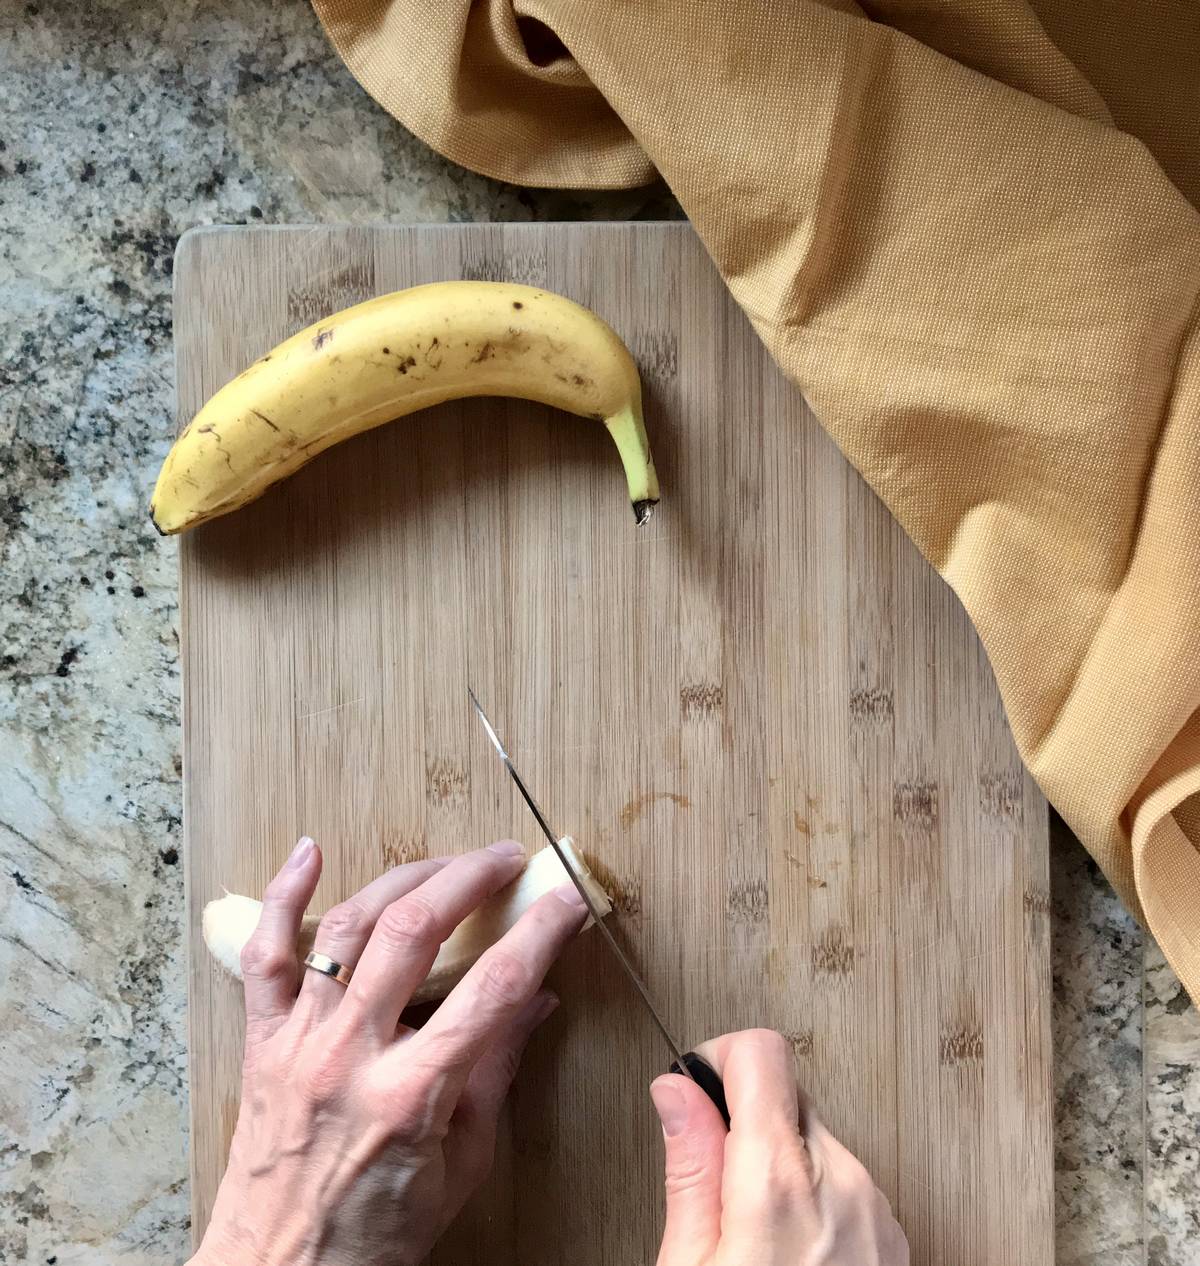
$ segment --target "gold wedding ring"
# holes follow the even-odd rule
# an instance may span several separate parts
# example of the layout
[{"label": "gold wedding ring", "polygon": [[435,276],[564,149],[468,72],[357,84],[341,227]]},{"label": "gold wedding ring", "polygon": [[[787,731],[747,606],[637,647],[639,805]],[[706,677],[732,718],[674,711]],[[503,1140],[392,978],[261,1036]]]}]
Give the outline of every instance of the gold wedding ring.
[{"label": "gold wedding ring", "polygon": [[314,951],[308,953],[304,961],[305,968],[310,969],[332,978],[344,986],[349,984],[353,973],[353,969],[340,963],[325,955]]}]

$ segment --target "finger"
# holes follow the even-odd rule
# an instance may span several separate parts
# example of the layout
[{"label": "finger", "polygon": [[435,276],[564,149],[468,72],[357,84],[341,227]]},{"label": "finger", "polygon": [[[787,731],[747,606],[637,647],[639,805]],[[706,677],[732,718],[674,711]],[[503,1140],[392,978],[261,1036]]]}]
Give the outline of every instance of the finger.
[{"label": "finger", "polygon": [[546,973],[563,948],[582,928],[587,912],[572,883],[567,883],[538,899],[496,944],[482,955],[425,1026],[404,1046],[404,1058],[409,1067],[423,1068],[428,1079],[427,1093],[453,1105],[476,1062],[509,1026],[541,986]]},{"label": "finger", "polygon": [[386,907],[377,920],[345,993],[346,1014],[374,1031],[380,1042],[391,1043],[402,1010],[431,968],[439,947],[457,925],[486,899],[515,879],[524,865],[524,854],[519,843],[504,841],[456,858],[424,883]]},{"label": "finger", "polygon": [[852,1154],[827,1128],[811,1106],[804,1104],[802,1109],[804,1135],[811,1148],[839,1161],[845,1158],[854,1159]]},{"label": "finger", "polygon": [[880,1258],[891,1266],[910,1266],[910,1247],[903,1229],[890,1211],[889,1207],[890,1222],[883,1238],[884,1251]]},{"label": "finger", "polygon": [[269,883],[264,893],[262,910],[255,931],[241,951],[241,965],[244,984],[248,1033],[265,1025],[275,1026],[288,1016],[295,1002],[299,972],[296,949],[302,918],[320,877],[322,862],[320,851],[311,838],[303,837],[297,844],[283,867]]},{"label": "finger", "polygon": [[706,1094],[688,1077],[668,1073],[652,1082],[650,1092],[661,1122],[665,1148],[666,1223],[658,1262],[679,1266],[697,1266],[712,1259],[720,1239],[725,1148],[728,1135],[721,1116]]},{"label": "finger", "polygon": [[798,1130],[799,1099],[792,1054],[787,1042],[779,1033],[768,1029],[755,1029],[725,1035],[702,1044],[696,1049],[720,1074],[724,1083],[731,1122],[731,1133],[740,1127],[760,1134],[776,1128],[795,1134]]},{"label": "finger", "polygon": [[874,1223],[879,1246],[880,1260],[891,1266],[909,1266],[909,1248],[904,1232],[895,1218],[890,1203],[885,1195],[876,1188],[874,1195]]},{"label": "finger", "polygon": [[447,1203],[444,1213],[447,1222],[456,1214],[464,1201],[482,1182],[490,1171],[493,1162],[499,1114],[514,1080],[523,1052],[533,1032],[558,1006],[558,998],[549,990],[539,990],[510,1023],[474,1066],[453,1113],[443,1148],[445,1154]]},{"label": "finger", "polygon": [[[393,868],[367,885],[352,897],[329,910],[321,919],[313,945],[315,951],[353,969],[361,956],[378,919],[391,903],[406,895],[446,866],[450,859],[420,861]],[[300,988],[300,1001],[318,1017],[329,1014],[343,998],[345,986],[320,972],[306,970]]]},{"label": "finger", "polygon": [[810,1167],[814,1189],[828,1183],[865,1202],[873,1205],[878,1204],[886,1213],[886,1219],[879,1221],[878,1226],[893,1221],[890,1204],[860,1160],[838,1139],[834,1136],[810,1107],[806,1103],[802,1108],[805,1142],[810,1160]]},{"label": "finger", "polygon": [[764,1259],[769,1251],[780,1260],[798,1260],[821,1231],[814,1204],[812,1163],[799,1130],[799,1096],[790,1047],[778,1032],[758,1029],[730,1034],[703,1044],[698,1050],[722,1075],[730,1117],[730,1127],[725,1147],[722,1198],[722,1225],[726,1238],[735,1243],[761,1246]]}]

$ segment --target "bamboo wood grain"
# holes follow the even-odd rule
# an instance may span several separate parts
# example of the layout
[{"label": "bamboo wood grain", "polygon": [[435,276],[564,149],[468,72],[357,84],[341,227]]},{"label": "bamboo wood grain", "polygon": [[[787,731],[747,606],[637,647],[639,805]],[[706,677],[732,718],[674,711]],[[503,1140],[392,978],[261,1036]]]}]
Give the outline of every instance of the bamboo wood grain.
[{"label": "bamboo wood grain", "polygon": [[[559,289],[604,314],[640,360],[664,499],[648,528],[634,528],[612,444],[600,426],[521,403],[477,400],[398,422],[331,451],[259,502],[184,539],[181,550],[186,856],[189,898],[193,1201],[197,1236],[206,1224],[236,1116],[242,1027],[239,989],[211,965],[200,941],[199,912],[222,888],[257,894],[303,831],[317,837],[328,859],[317,902],[324,909],[391,864],[510,836],[540,843],[469,710],[465,684],[473,683],[559,831],[575,835],[616,898],[616,928],[685,1043],[734,1027],[768,1024],[789,1035],[801,1080],[819,1111],[874,1172],[910,1235],[916,1265],[1005,1266],[1053,1261],[1046,805],[1016,757],[988,666],[963,612],[771,364],[690,230],[681,224],[204,230],[183,240],[175,274],[180,419],[256,356],[316,317],[378,292],[452,276],[509,277]],[[661,1224],[660,1139],[645,1086],[664,1066],[664,1050],[596,939],[582,938],[552,976],[565,1005],[532,1043],[502,1132],[496,1174],[433,1256],[439,1266],[584,1266],[652,1261]]]}]

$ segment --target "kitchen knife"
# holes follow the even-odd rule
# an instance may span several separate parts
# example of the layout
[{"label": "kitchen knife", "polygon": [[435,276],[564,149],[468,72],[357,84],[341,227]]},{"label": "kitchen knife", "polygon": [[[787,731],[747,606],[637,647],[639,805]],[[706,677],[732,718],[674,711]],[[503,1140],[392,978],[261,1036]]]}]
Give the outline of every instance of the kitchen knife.
[{"label": "kitchen knife", "polygon": [[584,885],[565,857],[557,834],[550,828],[544,815],[515,768],[495,729],[484,712],[473,690],[467,687],[471,702],[501,760],[582,899],[602,937],[642,1001],[650,1017],[667,1044],[673,1058],[669,1071],[687,1076],[699,1086],[714,1104],[728,1128],[730,1121],[723,1084],[719,1075],[711,1065],[694,1051],[682,1052],[656,1007],[645,984],[603,921]]}]

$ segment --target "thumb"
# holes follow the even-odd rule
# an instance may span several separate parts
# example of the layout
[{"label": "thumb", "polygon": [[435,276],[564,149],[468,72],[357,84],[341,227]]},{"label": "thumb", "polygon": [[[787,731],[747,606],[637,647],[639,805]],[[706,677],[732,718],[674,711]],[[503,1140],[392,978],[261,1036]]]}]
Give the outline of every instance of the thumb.
[{"label": "thumb", "polygon": [[503,1103],[512,1085],[525,1047],[533,1032],[558,1006],[558,997],[544,988],[534,996],[510,1023],[472,1069],[453,1113],[443,1147],[448,1192],[451,1204],[448,1215],[453,1216],[462,1202],[486,1177],[492,1167],[498,1122]]},{"label": "thumb", "polygon": [[650,1092],[664,1132],[665,1157],[666,1223],[657,1266],[699,1266],[714,1256],[720,1239],[721,1201],[725,1144],[728,1134],[719,1113],[703,1091],[687,1077],[669,1073],[653,1081]]}]

